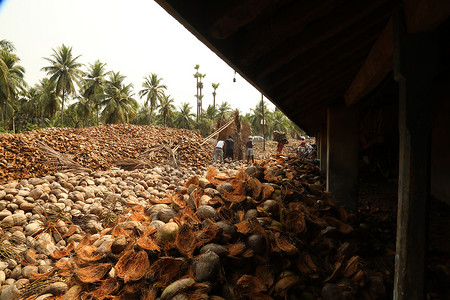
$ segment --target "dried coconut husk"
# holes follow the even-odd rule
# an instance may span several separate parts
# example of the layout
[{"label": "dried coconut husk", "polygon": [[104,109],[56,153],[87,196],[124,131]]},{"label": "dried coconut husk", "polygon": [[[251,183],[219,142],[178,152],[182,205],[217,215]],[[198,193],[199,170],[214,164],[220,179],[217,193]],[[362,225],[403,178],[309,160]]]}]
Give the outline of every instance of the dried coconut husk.
[{"label": "dried coconut husk", "polygon": [[184,187],[188,188],[191,184],[197,186],[199,185],[199,177],[197,176],[192,176],[184,185]]},{"label": "dried coconut husk", "polygon": [[234,218],[234,211],[231,209],[225,206],[220,206],[216,211],[215,216],[216,220],[225,221],[233,220]]},{"label": "dried coconut husk", "polygon": [[79,265],[85,264],[86,263],[95,262],[99,260],[103,257],[103,253],[96,253],[97,247],[93,246],[92,243],[96,241],[96,239],[92,239],[87,236],[82,239],[78,245],[75,250],[76,255],[75,256],[75,262]]},{"label": "dried coconut husk", "polygon": [[294,234],[302,233],[306,231],[306,223],[302,212],[298,210],[293,210],[295,211],[285,211],[282,222],[286,227],[289,233],[296,233]]},{"label": "dried coconut husk", "polygon": [[208,224],[205,228],[201,230],[196,232],[197,246],[198,247],[200,247],[205,244],[215,239],[222,231],[221,227],[215,224],[215,223],[208,219],[206,221]]},{"label": "dried coconut husk", "polygon": [[98,300],[109,299],[111,295],[112,295],[118,292],[120,288],[120,283],[114,278],[108,278],[106,279],[101,281],[101,284],[99,288],[88,293],[86,294],[89,296],[93,298]]},{"label": "dried coconut husk", "polygon": [[188,206],[185,207],[185,208],[179,211],[178,216],[179,221],[181,225],[185,224],[196,225],[203,223],[202,222],[195,214],[192,208]]},{"label": "dried coconut husk", "polygon": [[170,199],[171,201],[177,208],[182,209],[186,207],[186,203],[182,194],[174,194]]},{"label": "dried coconut husk", "polygon": [[137,244],[142,248],[146,250],[158,252],[160,251],[160,248],[156,242],[156,234],[158,230],[154,227],[148,227],[144,233],[137,240]]},{"label": "dried coconut husk", "polygon": [[339,232],[340,232],[344,234],[348,234],[352,232],[353,230],[353,229],[350,225],[343,222],[333,217],[329,216],[325,216],[324,219],[331,225],[337,228]]},{"label": "dried coconut husk", "polygon": [[262,187],[260,201],[264,201],[271,198],[272,195],[274,191],[274,187],[270,185],[266,184],[265,183]]},{"label": "dried coconut husk", "polygon": [[346,265],[342,273],[344,277],[350,277],[358,271],[358,267],[360,260],[359,256],[353,256],[348,260]]},{"label": "dried coconut husk", "polygon": [[253,177],[251,177],[246,181],[246,185],[251,191],[251,196],[254,200],[259,201],[260,201],[260,195],[262,190],[262,186],[261,182],[257,179]]},{"label": "dried coconut husk", "polygon": [[287,241],[287,239],[280,235],[281,234],[277,232],[276,234],[275,232],[275,241],[278,248],[289,255],[294,255],[298,254],[299,250],[293,245]]},{"label": "dried coconut husk", "polygon": [[57,250],[55,251],[50,255],[53,259],[58,260],[68,255],[69,252],[66,250]]},{"label": "dried coconut husk", "polygon": [[111,232],[112,235],[116,237],[120,237],[123,236],[128,237],[130,234],[123,228],[119,226],[114,226],[113,230]]},{"label": "dried coconut husk", "polygon": [[318,269],[316,265],[309,254],[307,252],[303,252],[296,258],[295,263],[297,268],[301,274],[306,275],[312,278],[318,278]]},{"label": "dried coconut husk", "polygon": [[86,267],[82,268],[78,268],[75,270],[75,274],[78,280],[79,280],[84,283],[94,283],[101,280],[111,269],[112,265],[109,263],[102,263],[100,264],[93,265]]},{"label": "dried coconut husk", "polygon": [[249,221],[245,220],[242,221],[235,225],[237,229],[237,232],[241,233],[245,235],[249,233],[252,229]]},{"label": "dried coconut husk", "polygon": [[245,243],[241,242],[233,244],[231,244],[227,245],[228,249],[228,256],[233,257],[233,256],[237,256],[243,253],[246,248],[246,247]]},{"label": "dried coconut husk", "polygon": [[146,273],[150,265],[147,253],[143,250],[136,252],[132,249],[124,252],[115,266],[116,272],[118,277],[123,278],[125,283],[132,281],[136,281],[142,278]]},{"label": "dried coconut husk", "polygon": [[328,223],[326,221],[315,214],[313,213],[307,213],[306,215],[305,213],[306,220],[310,222],[309,223],[316,225],[318,228],[323,229],[327,227],[328,225]]},{"label": "dried coconut husk", "polygon": [[267,288],[273,285],[274,281],[274,275],[271,268],[267,265],[258,265],[255,271],[255,275],[259,280],[262,284],[264,284],[266,288]]},{"label": "dried coconut husk", "polygon": [[147,273],[151,278],[154,283],[163,287],[166,287],[172,280],[180,275],[182,271],[183,267],[185,263],[183,260],[170,257],[162,257],[152,264],[149,269]]},{"label": "dried coconut husk", "polygon": [[185,224],[183,225],[182,225],[177,234],[175,242],[176,247],[180,252],[181,253],[189,258],[192,258],[192,255],[196,247],[196,238],[193,230],[191,225]]},{"label": "dried coconut husk", "polygon": [[235,295],[239,298],[243,298],[248,295],[251,294],[263,292],[267,290],[265,285],[260,282],[259,278],[250,275],[244,274],[246,275],[243,275],[237,280],[236,285],[234,289]]}]

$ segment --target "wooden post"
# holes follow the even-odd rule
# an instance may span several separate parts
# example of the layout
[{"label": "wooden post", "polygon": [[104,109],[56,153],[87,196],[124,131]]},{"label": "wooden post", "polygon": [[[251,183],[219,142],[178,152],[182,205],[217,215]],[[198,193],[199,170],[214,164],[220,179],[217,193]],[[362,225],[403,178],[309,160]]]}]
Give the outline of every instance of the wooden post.
[{"label": "wooden post", "polygon": [[359,113],[355,108],[351,108],[341,105],[337,105],[328,107],[327,130],[327,175],[327,191],[331,192],[333,200],[339,204],[354,212],[357,210],[358,198],[358,187],[359,147]]},{"label": "wooden post", "polygon": [[394,16],[394,76],[399,85],[400,98],[399,103],[399,135],[400,139],[399,158],[398,210],[394,282],[394,300],[417,300],[426,299],[425,294],[424,279],[429,191],[430,144],[431,140],[433,95],[433,77],[436,71],[437,41],[435,34],[427,33],[406,34],[403,12],[399,10]]}]

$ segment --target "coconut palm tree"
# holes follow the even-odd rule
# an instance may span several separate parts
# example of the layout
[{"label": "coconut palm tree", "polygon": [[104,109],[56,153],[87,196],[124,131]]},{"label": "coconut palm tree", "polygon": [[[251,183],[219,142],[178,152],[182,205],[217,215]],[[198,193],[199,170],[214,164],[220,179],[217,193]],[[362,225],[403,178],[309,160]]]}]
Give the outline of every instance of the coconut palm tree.
[{"label": "coconut palm tree", "polygon": [[96,125],[99,126],[99,115],[101,95],[103,94],[105,81],[105,77],[110,74],[110,71],[106,71],[106,63],[102,63],[100,60],[96,60],[93,64],[89,64],[88,73],[87,71],[86,76],[83,82],[84,90],[83,96],[90,102],[92,103],[94,108],[96,112]]},{"label": "coconut palm tree", "polygon": [[264,110],[264,118],[266,122],[266,124],[268,124],[270,119],[270,113],[268,109],[267,110],[267,106],[266,101],[262,100],[258,102],[258,103],[254,109],[250,109],[253,114],[251,118],[250,123],[252,130],[255,134],[262,134],[263,130],[262,124],[263,116],[263,108]]},{"label": "coconut palm tree", "polygon": [[105,87],[105,93],[102,98],[104,99],[100,103],[104,108],[101,114],[106,124],[115,123],[127,123],[135,117],[139,104],[133,97],[134,96],[132,83],[127,85],[123,84],[125,77],[118,72],[112,72],[110,75]]},{"label": "coconut palm tree", "polygon": [[60,108],[61,103],[60,99],[57,95],[56,90],[56,82],[51,80],[47,78],[43,78],[40,82],[39,86],[37,87],[39,96],[40,103],[44,111],[44,112],[48,113],[50,118],[54,117],[56,113]]},{"label": "coconut palm tree", "polygon": [[167,125],[167,119],[173,115],[175,108],[174,103],[173,105],[174,101],[171,97],[170,99],[170,95],[163,95],[162,100],[161,98],[159,110],[163,120],[163,124],[165,128]]},{"label": "coconut palm tree", "polygon": [[193,117],[196,115],[190,111],[192,108],[189,103],[186,102],[181,104],[180,109],[175,119],[175,125],[179,128],[184,128],[189,129],[193,128],[194,122]]},{"label": "coconut palm tree", "polygon": [[213,116],[212,120],[214,124],[215,118],[215,107],[216,107],[215,103],[216,93],[216,89],[219,87],[220,83],[212,83],[213,91]]},{"label": "coconut palm tree", "polygon": [[163,98],[164,92],[168,87],[162,83],[163,78],[158,78],[158,74],[152,73],[144,78],[144,82],[142,84],[142,88],[138,94],[141,97],[146,96],[145,105],[150,107],[148,118],[148,124],[151,125],[151,119],[153,111],[157,107],[158,103]]},{"label": "coconut palm tree", "polygon": [[59,96],[62,92],[61,113],[61,128],[63,125],[63,114],[65,99],[65,95],[75,94],[76,92],[74,83],[80,86],[79,82],[84,74],[79,68],[83,65],[77,61],[81,55],[74,57],[72,53],[72,47],[68,47],[62,44],[62,46],[56,49],[52,49],[53,53],[50,58],[43,58],[50,63],[50,66],[43,67],[42,70],[46,72],[49,77],[50,75],[50,80],[56,82],[56,94]]},{"label": "coconut palm tree", "polygon": [[27,86],[24,80],[25,69],[17,63],[21,60],[14,54],[8,50],[15,49],[9,42],[2,40],[0,44],[0,104],[3,108],[2,115],[2,121],[6,121],[8,114],[8,110],[13,117],[15,101],[17,101],[18,97],[20,91],[24,91]]},{"label": "coconut palm tree", "polygon": [[219,120],[223,120],[230,116],[231,110],[231,106],[228,102],[224,101],[226,102],[222,102],[222,103],[218,108],[217,112],[217,116]]}]

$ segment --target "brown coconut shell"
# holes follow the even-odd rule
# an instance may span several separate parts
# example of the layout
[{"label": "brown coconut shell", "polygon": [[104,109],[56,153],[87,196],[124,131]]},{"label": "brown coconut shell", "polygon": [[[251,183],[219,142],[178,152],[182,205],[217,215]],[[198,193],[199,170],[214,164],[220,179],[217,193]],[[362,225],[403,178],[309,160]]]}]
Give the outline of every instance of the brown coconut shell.
[{"label": "brown coconut shell", "polygon": [[205,244],[215,239],[219,234],[222,231],[220,226],[216,225],[215,223],[210,220],[206,220],[209,224],[203,229],[197,232],[196,231],[197,247],[200,247]]},{"label": "brown coconut shell", "polygon": [[123,278],[125,283],[132,281],[136,281],[142,278],[146,273],[149,268],[150,264],[146,250],[142,250],[136,253],[132,248],[131,250],[125,251],[118,261],[115,266],[116,272],[118,277]]},{"label": "brown coconut shell", "polygon": [[296,233],[301,233],[306,231],[306,224],[305,219],[302,212],[299,210],[296,210],[292,211],[287,211],[284,217],[284,221],[283,223],[286,227],[289,232]]},{"label": "brown coconut shell", "polygon": [[137,244],[142,248],[146,250],[153,251],[160,251],[160,248],[156,241],[156,237],[157,229],[153,227],[148,227],[147,229],[142,236],[137,239]]},{"label": "brown coconut shell", "polygon": [[75,274],[78,279],[79,280],[84,283],[93,283],[99,281],[111,270],[111,266],[113,266],[109,263],[103,263],[101,264],[97,264],[82,268],[78,268],[75,270]]}]

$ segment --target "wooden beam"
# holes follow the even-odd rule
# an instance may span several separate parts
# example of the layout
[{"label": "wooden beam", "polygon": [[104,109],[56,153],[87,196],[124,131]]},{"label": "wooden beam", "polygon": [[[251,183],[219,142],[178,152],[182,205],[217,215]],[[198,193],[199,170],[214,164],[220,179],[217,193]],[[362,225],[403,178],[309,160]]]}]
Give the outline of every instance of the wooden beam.
[{"label": "wooden beam", "polygon": [[334,62],[342,60],[345,57],[353,56],[354,54],[366,49],[373,43],[376,35],[381,30],[380,26],[376,26],[369,29],[359,31],[360,36],[356,36],[352,34],[340,40],[335,40],[321,44],[316,48],[312,49],[287,65],[269,76],[265,81],[269,84],[271,84],[270,88],[275,88],[295,76],[306,73],[313,68],[317,69],[317,65],[320,68],[326,68],[326,66],[321,66],[325,62],[333,61]]},{"label": "wooden beam", "polygon": [[341,78],[345,76],[349,76],[353,77],[356,73],[359,67],[360,63],[365,57],[368,50],[357,52],[354,55],[350,56],[343,54],[340,60],[331,62],[324,61],[321,66],[315,66],[303,74],[292,78],[269,93],[280,98],[284,98],[308,85],[313,86],[334,78]]},{"label": "wooden beam", "polygon": [[[360,20],[364,19],[370,13],[386,3],[386,0],[376,0],[367,2],[358,0],[351,0],[340,6],[327,17],[312,23],[306,30],[292,37],[279,45],[270,52],[271,56],[278,57],[281,63],[286,64],[294,58],[324,41],[334,36],[343,30],[351,26]],[[273,48],[264,48],[255,52],[255,45],[248,45],[237,51],[244,54],[242,54],[240,61],[244,66],[248,66],[268,53]]]},{"label": "wooden beam", "polygon": [[416,33],[432,31],[447,18],[449,17],[450,13],[450,0],[403,0],[405,11],[405,15],[407,32],[412,33]]},{"label": "wooden beam", "polygon": [[[305,52],[304,54],[296,56],[293,60],[287,63],[280,62],[279,57],[274,55],[269,55],[253,64],[252,67],[259,70],[258,78],[263,78],[271,74],[275,77],[283,78],[287,74],[294,72],[298,65],[302,66],[321,59],[321,57],[326,55],[348,43],[350,43],[355,39],[359,38],[363,40],[369,39],[373,41],[375,40],[374,35],[377,37],[385,26],[384,22],[392,15],[392,5],[388,6],[384,6],[370,14],[365,18],[356,23],[352,26],[342,31],[337,34]],[[284,76],[279,76],[280,72]],[[384,26],[381,28],[378,26]]]},{"label": "wooden beam", "polygon": [[392,69],[393,61],[393,52],[392,19],[390,19],[385,28],[375,43],[361,68],[345,94],[344,98],[347,105],[347,107],[356,103],[376,87]]},{"label": "wooden beam", "polygon": [[[393,59],[393,54],[392,19],[387,25],[375,44],[361,69],[358,73],[345,95],[346,104],[350,106],[356,103],[372,91],[385,77],[392,69]],[[406,19],[406,28],[409,33],[416,33],[432,31],[443,21],[450,15],[450,0],[403,0]]]},{"label": "wooden beam", "polygon": [[254,20],[270,6],[275,5],[277,1],[267,0],[236,0],[232,1],[223,1],[223,5],[221,5],[222,1],[216,1],[217,5],[217,13],[213,19],[215,20],[211,27],[210,31],[212,36],[217,39],[226,39],[232,35],[241,28]]},{"label": "wooden beam", "polygon": [[[339,5],[342,4],[343,0],[326,0],[324,1],[292,1],[292,5],[282,7],[275,11],[269,16],[260,22],[252,29],[248,28],[249,32],[248,36],[243,41],[243,48],[252,53],[266,53],[277,46],[288,38],[296,35],[303,30],[311,22],[317,19],[324,17]],[[246,65],[254,58],[247,56],[241,61]]]}]

